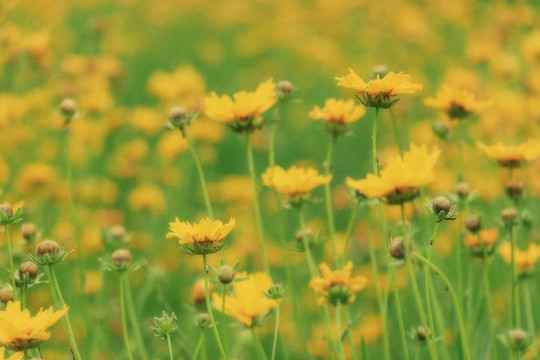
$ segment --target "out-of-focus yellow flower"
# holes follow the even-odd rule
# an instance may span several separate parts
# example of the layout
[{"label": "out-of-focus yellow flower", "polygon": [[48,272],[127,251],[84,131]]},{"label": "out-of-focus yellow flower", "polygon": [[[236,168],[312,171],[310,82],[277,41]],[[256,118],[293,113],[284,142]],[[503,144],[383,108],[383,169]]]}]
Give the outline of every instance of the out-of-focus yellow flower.
[{"label": "out-of-focus yellow flower", "polygon": [[198,223],[181,222],[178,218],[175,218],[175,222],[169,223],[171,232],[167,233],[166,238],[177,237],[181,245],[188,244],[194,244],[195,241],[202,244],[212,242],[222,242],[236,224],[234,218],[231,218],[228,224],[223,224],[220,220],[213,221],[208,217],[202,220]]},{"label": "out-of-focus yellow flower", "polygon": [[386,167],[381,171],[379,176],[368,174],[366,179],[358,180],[347,178],[347,185],[351,188],[355,190],[360,194],[369,198],[384,198],[390,204],[399,204],[411,200],[418,195],[420,187],[431,183],[434,179],[433,167],[441,151],[437,147],[430,155],[425,145],[418,147],[411,143],[411,150],[405,153],[402,159],[399,155],[390,158]]},{"label": "out-of-focus yellow flower", "polygon": [[448,86],[444,86],[437,94],[436,97],[430,97],[425,99],[424,102],[427,106],[444,111],[448,114],[451,119],[459,119],[475,113],[477,113],[483,110],[491,104],[491,101],[477,101],[475,94],[465,89],[460,89]]},{"label": "out-of-focus yellow flower", "polygon": [[31,164],[24,165],[19,174],[16,183],[21,193],[31,193],[38,192],[41,190],[46,189],[50,186],[57,183],[57,178],[55,169],[49,165],[44,163],[33,163]]},{"label": "out-of-focus yellow flower", "polygon": [[[487,253],[491,253],[494,248],[499,235],[498,228],[482,229],[477,233],[473,233],[467,232],[464,237],[463,241],[466,246],[470,248],[474,253],[483,254],[483,247],[485,247]],[[480,240],[484,244],[482,245],[480,244]]]},{"label": "out-of-focus yellow flower", "polygon": [[370,80],[367,83],[363,80],[351,69],[349,69],[349,75],[334,78],[338,81],[338,86],[349,88],[355,91],[355,94],[361,95],[363,100],[361,100],[364,105],[369,107],[386,108],[391,107],[398,99],[391,100],[390,98],[401,94],[411,94],[424,89],[421,84],[412,84],[410,75],[401,72],[397,74],[391,71],[381,79],[378,73],[376,79]]},{"label": "out-of-focus yellow flower", "polygon": [[319,303],[322,304],[328,301],[335,306],[339,302],[344,304],[349,303],[354,301],[356,297],[356,293],[364,289],[368,280],[362,276],[351,278],[351,273],[353,266],[352,262],[350,260],[342,270],[338,270],[332,271],[326,263],[319,264],[319,268],[323,276],[312,278],[309,285],[319,296]]},{"label": "out-of-focus yellow flower", "polygon": [[50,338],[51,335],[48,328],[55,324],[59,319],[67,313],[69,307],[65,306],[62,310],[54,311],[52,305],[47,311],[42,309],[32,318],[28,309],[21,310],[21,305],[20,301],[12,302],[7,303],[5,310],[0,311],[0,344],[11,350],[24,350],[38,346]]},{"label": "out-of-focus yellow flower", "polygon": [[540,30],[536,30],[530,34],[525,37],[522,42],[522,46],[521,48],[524,59],[531,65],[539,64],[540,60]]},{"label": "out-of-focus yellow flower", "polygon": [[268,168],[262,176],[263,184],[276,190],[277,192],[285,194],[291,197],[299,197],[307,194],[320,185],[325,184],[331,181],[332,175],[325,176],[319,174],[314,168],[305,168],[293,166],[287,170],[285,170],[279,166],[275,166],[272,168]]},{"label": "out-of-focus yellow flower", "polygon": [[533,160],[540,155],[540,143],[536,140],[531,139],[526,142],[515,146],[505,145],[500,142],[491,146],[486,145],[479,141],[476,143],[477,147],[485,153],[491,158],[497,160],[501,166],[510,167],[519,167],[525,162]]},{"label": "out-of-focus yellow flower", "polygon": [[[515,261],[515,265],[519,273],[524,274],[530,273],[537,260],[540,259],[540,246],[535,243],[530,243],[526,251],[523,251],[517,248],[515,250],[514,257]],[[506,263],[511,264],[511,252],[512,254],[511,244],[509,241],[505,241],[499,248],[499,254],[503,259]]]},{"label": "out-of-focus yellow flower", "polygon": [[162,212],[166,207],[166,202],[165,197],[159,188],[154,185],[150,184],[142,184],[133,190],[129,195],[129,201],[130,207],[134,210],[143,211],[148,211],[156,213]]},{"label": "out-of-focus yellow flower", "polygon": [[[272,285],[272,280],[265,272],[260,272],[249,274],[245,273],[236,273],[237,278],[247,277],[247,279],[233,282],[234,295],[226,295],[225,302],[225,313],[233,317],[250,328],[253,324],[254,320],[259,317],[264,315],[277,305],[277,301],[268,298],[264,295]],[[214,303],[215,308],[219,311],[223,311],[222,294],[213,293]]]},{"label": "out-of-focus yellow flower", "polygon": [[366,114],[366,109],[362,106],[355,105],[354,100],[350,99],[345,101],[343,100],[330,98],[326,100],[323,109],[316,105],[309,114],[310,117],[316,120],[323,120],[332,124],[345,125],[356,121]]},{"label": "out-of-focus yellow flower", "polygon": [[227,94],[220,97],[213,91],[210,96],[205,98],[205,111],[206,115],[215,120],[229,123],[234,130],[248,130],[262,126],[260,115],[269,109],[276,103],[275,90],[276,85],[271,78],[260,84],[254,92],[241,91],[234,94],[232,100]]},{"label": "out-of-focus yellow flower", "polygon": [[3,347],[1,348],[0,349],[0,360],[19,360],[23,359],[24,356],[24,352],[18,352],[14,354],[8,358],[5,358],[5,348]]}]

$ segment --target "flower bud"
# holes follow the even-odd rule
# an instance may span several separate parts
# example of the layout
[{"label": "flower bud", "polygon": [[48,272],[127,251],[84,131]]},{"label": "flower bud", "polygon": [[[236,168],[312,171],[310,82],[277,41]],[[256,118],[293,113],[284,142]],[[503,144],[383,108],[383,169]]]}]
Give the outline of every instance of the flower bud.
[{"label": "flower bud", "polygon": [[451,208],[451,203],[446,197],[440,196],[434,199],[432,203],[432,208],[435,214],[437,215],[442,211],[445,215],[448,214]]},{"label": "flower bud", "polygon": [[74,99],[68,98],[64,98],[60,104],[59,108],[65,118],[69,120],[74,116],[78,109],[77,104]]},{"label": "flower bud", "polygon": [[196,322],[199,327],[203,329],[207,328],[210,324],[211,323],[209,315],[206,313],[199,313],[196,318]]},{"label": "flower bud", "polygon": [[481,224],[479,219],[478,216],[474,215],[470,216],[465,220],[465,227],[470,231],[473,233],[475,233],[481,228]]},{"label": "flower bud", "polygon": [[222,284],[227,284],[231,283],[234,279],[235,275],[234,269],[230,266],[226,265],[224,265],[220,267],[220,268],[218,276],[219,279]]},{"label": "flower bud", "polygon": [[284,80],[280,80],[282,81],[279,81],[276,87],[279,96],[284,97],[288,96],[289,95],[294,91],[294,87],[291,82]]},{"label": "flower bud", "polygon": [[23,263],[22,263],[19,268],[19,275],[21,279],[24,279],[25,275],[28,274],[28,278],[31,280],[35,279],[37,275],[38,269],[37,265],[32,262],[28,261]]},{"label": "flower bud", "polygon": [[427,331],[421,326],[419,326],[416,330],[416,332],[418,339],[419,340],[423,342],[424,341],[427,339],[427,336],[431,337],[431,332],[429,328],[428,327]]},{"label": "flower bud", "polygon": [[125,249],[120,249],[115,251],[114,251],[111,257],[111,258],[113,265],[117,266],[128,265],[130,264],[132,259],[130,251]]},{"label": "flower bud", "polygon": [[0,205],[0,212],[4,214],[7,218],[9,218],[13,216],[13,211],[11,206],[7,204],[4,204]]},{"label": "flower bud", "polygon": [[36,254],[38,258],[38,259],[42,260],[45,255],[48,255],[51,259],[55,257],[59,254],[60,250],[60,247],[57,242],[56,242],[52,240],[46,240],[39,243],[36,248]]},{"label": "flower bud", "polygon": [[455,190],[459,198],[463,200],[464,199],[470,194],[470,186],[467,182],[461,181],[463,182],[458,182],[455,187]]},{"label": "flower bud", "polygon": [[109,228],[109,235],[114,239],[122,239],[125,237],[126,233],[126,229],[121,225],[114,225]]},{"label": "flower bud", "polygon": [[298,242],[302,243],[303,242],[303,238],[306,237],[307,242],[309,243],[311,238],[313,237],[313,230],[310,228],[305,228],[307,229],[300,230],[296,232],[295,238]]},{"label": "flower bud", "polygon": [[448,125],[443,121],[433,121],[431,124],[432,131],[440,138],[443,139],[448,139],[450,134],[450,129]]},{"label": "flower bud", "polygon": [[371,71],[371,75],[373,79],[376,79],[378,74],[380,78],[381,78],[385,77],[389,72],[390,70],[388,66],[384,64],[381,64],[374,66]]},{"label": "flower bud", "polygon": [[508,332],[508,334],[513,341],[518,348],[528,336],[527,332],[521,329],[513,329]]},{"label": "flower bud", "polygon": [[524,187],[523,181],[519,179],[512,179],[507,182],[505,186],[506,192],[510,198],[515,199],[516,199],[520,198],[523,193]]},{"label": "flower bud", "polygon": [[510,225],[514,224],[518,216],[518,213],[516,209],[514,208],[505,208],[507,209],[503,209],[501,213],[501,216],[503,220],[506,224]]},{"label": "flower bud", "polygon": [[[191,294],[191,298],[195,304],[196,305],[200,305],[204,304],[206,299],[205,290],[204,279],[199,279],[194,285],[192,288]],[[210,294],[213,286],[210,282],[209,284],[208,290]]]},{"label": "flower bud", "polygon": [[405,255],[404,238],[400,236],[400,237],[393,238],[390,245],[390,254],[393,258],[398,259],[405,259]]},{"label": "flower bud", "polygon": [[1,289],[0,287],[0,301],[4,303],[6,303],[10,301],[13,301],[13,292],[11,288],[6,287],[2,287]]},{"label": "flower bud", "polygon": [[21,228],[21,232],[24,239],[28,241],[32,240],[35,236],[37,232],[37,228],[36,228],[35,224],[31,223],[23,223]]},{"label": "flower bud", "polygon": [[185,108],[181,106],[175,106],[170,109],[168,116],[170,120],[174,123],[182,120],[186,118],[187,116],[187,112]]}]

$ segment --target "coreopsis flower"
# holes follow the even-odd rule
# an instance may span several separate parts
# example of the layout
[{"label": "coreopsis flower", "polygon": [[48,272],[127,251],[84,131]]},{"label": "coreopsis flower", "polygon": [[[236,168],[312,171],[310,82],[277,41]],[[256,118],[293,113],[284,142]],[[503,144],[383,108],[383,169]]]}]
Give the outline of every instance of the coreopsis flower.
[{"label": "coreopsis flower", "polygon": [[364,105],[369,107],[384,108],[389,108],[395,104],[399,99],[393,99],[391,98],[401,94],[411,94],[424,89],[421,84],[412,84],[410,75],[401,72],[397,74],[391,71],[381,79],[378,73],[375,79],[366,82],[359,77],[352,69],[349,69],[349,75],[334,78],[338,81],[338,86],[352,89]]},{"label": "coreopsis flower", "polygon": [[55,311],[52,306],[47,310],[41,309],[36,315],[32,317],[28,309],[21,310],[21,305],[20,301],[13,302],[9,301],[6,306],[6,309],[0,311],[0,345],[1,345],[11,350],[18,351],[37,347],[50,338],[51,334],[47,329],[55,324],[59,319],[67,313],[69,307],[65,306],[61,310]]},{"label": "coreopsis flower", "polygon": [[491,101],[480,101],[476,98],[475,94],[465,89],[460,89],[448,86],[444,86],[437,94],[435,97],[429,97],[424,100],[424,105],[446,112],[451,119],[461,119],[474,113],[477,113],[482,111],[491,104]]},{"label": "coreopsis flower", "polygon": [[261,114],[271,108],[276,102],[275,91],[276,85],[271,78],[260,84],[254,92],[241,91],[234,94],[232,99],[227,94],[220,97],[213,91],[204,101],[206,115],[215,120],[227,123],[234,131],[251,131],[262,126],[263,122]]},{"label": "coreopsis flower", "polygon": [[6,348],[2,347],[0,349],[0,360],[19,360],[23,359],[24,355],[24,352],[18,352],[7,358],[5,358],[5,349]]},{"label": "coreopsis flower", "polygon": [[[540,259],[540,246],[535,243],[530,243],[526,251],[523,251],[517,248],[515,249],[514,258],[516,267],[520,275],[525,275],[531,273],[534,266],[538,259]],[[500,247],[498,251],[503,260],[508,264],[511,264],[511,259],[512,247],[510,241],[505,241]]]},{"label": "coreopsis flower", "polygon": [[214,221],[207,217],[198,223],[181,222],[177,217],[174,222],[169,223],[171,232],[167,233],[166,238],[176,237],[179,239],[179,243],[186,253],[193,255],[199,254],[207,254],[217,252],[223,247],[222,242],[236,224],[233,218],[230,219],[229,223],[225,224],[218,220]]},{"label": "coreopsis flower", "polygon": [[298,201],[306,200],[312,190],[319,186],[327,183],[331,181],[332,175],[325,176],[320,174],[314,168],[305,168],[293,166],[286,170],[279,166],[275,166],[271,168],[268,168],[262,176],[263,184],[274,189],[278,192],[287,195],[292,203],[296,203]]},{"label": "coreopsis flower", "polygon": [[319,303],[322,304],[329,302],[335,306],[338,302],[345,304],[355,301],[356,293],[365,288],[367,281],[365,277],[360,276],[351,278],[351,273],[353,266],[352,262],[350,260],[342,270],[338,270],[332,271],[326,263],[319,264],[319,268],[323,276],[311,279],[309,286],[319,295]]},{"label": "coreopsis flower", "polygon": [[470,248],[473,254],[479,255],[483,255],[483,250],[484,248],[487,254],[491,254],[493,251],[499,235],[499,232],[497,228],[491,228],[489,229],[483,229],[476,233],[468,232],[465,235],[463,241],[466,246]]},{"label": "coreopsis flower", "polygon": [[[264,295],[272,285],[272,280],[265,272],[258,272],[253,274],[241,273],[236,274],[238,278],[242,278],[247,277],[247,279],[233,282],[232,285],[234,289],[233,295],[227,294],[225,300],[225,313],[250,327],[261,317],[273,308],[277,306],[277,300],[270,299]],[[219,311],[223,311],[222,294],[213,293],[214,307]]]},{"label": "coreopsis flower", "polygon": [[418,147],[411,143],[411,149],[403,155],[403,159],[399,155],[389,159],[387,166],[381,171],[379,176],[368,174],[365,179],[355,180],[347,177],[347,185],[359,194],[369,198],[382,198],[389,204],[401,204],[414,198],[419,194],[419,188],[432,182],[435,178],[433,168],[440,153],[438,147],[429,154],[426,145]]},{"label": "coreopsis flower", "polygon": [[325,121],[326,130],[335,135],[341,134],[345,129],[346,125],[354,122],[364,116],[366,112],[365,107],[356,105],[355,104],[354,100],[350,99],[346,101],[331,98],[326,100],[323,109],[316,105],[309,114],[312,119]]},{"label": "coreopsis flower", "polygon": [[485,153],[491,158],[497,160],[501,166],[508,167],[519,167],[524,163],[536,159],[540,154],[540,144],[537,140],[529,139],[528,141],[515,146],[505,145],[500,142],[491,146],[486,145],[479,141],[476,143],[477,147]]}]

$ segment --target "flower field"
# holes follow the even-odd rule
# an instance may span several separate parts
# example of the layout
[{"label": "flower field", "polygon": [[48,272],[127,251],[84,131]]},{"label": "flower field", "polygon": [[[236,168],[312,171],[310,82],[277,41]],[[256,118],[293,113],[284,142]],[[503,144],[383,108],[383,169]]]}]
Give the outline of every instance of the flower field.
[{"label": "flower field", "polygon": [[540,278],[537,271],[540,250],[540,4],[534,1],[472,0],[440,1],[296,1],[55,0],[15,1],[0,2],[0,359],[91,360],[217,359],[460,360],[535,359],[540,357]]}]

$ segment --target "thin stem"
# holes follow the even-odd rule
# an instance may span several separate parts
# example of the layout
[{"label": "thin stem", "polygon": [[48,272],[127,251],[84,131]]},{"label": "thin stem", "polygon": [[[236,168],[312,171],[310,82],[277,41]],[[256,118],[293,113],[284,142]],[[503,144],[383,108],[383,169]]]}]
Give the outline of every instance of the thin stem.
[{"label": "thin stem", "polygon": [[199,352],[203,343],[204,333],[205,330],[202,330],[199,339],[198,343],[191,359],[192,360],[196,360]]},{"label": "thin stem", "polygon": [[311,278],[313,278],[317,276],[317,269],[314,262],[312,255],[311,250],[309,246],[305,232],[306,227],[303,213],[303,209],[301,206],[298,210],[300,225],[302,233],[302,241],[308,264],[308,267],[310,271]]},{"label": "thin stem", "polygon": [[466,360],[471,360],[469,347],[467,341],[467,335],[464,324],[460,305],[455,291],[452,285],[446,275],[435,265],[419,254],[415,252],[414,258],[422,262],[426,265],[430,267],[433,271],[439,275],[445,283],[447,288],[451,295],[453,301],[455,314],[457,318],[462,344],[464,354]]},{"label": "thin stem", "polygon": [[250,328],[250,329],[252,333],[259,358],[265,360],[267,360],[267,357],[264,351],[264,349],[260,341],[255,332],[253,327]]},{"label": "thin stem", "polygon": [[372,161],[373,171],[375,175],[378,175],[377,153],[377,129],[379,112],[379,108],[375,108],[375,116],[373,124],[372,133]]},{"label": "thin stem", "polygon": [[465,180],[465,176],[464,171],[465,171],[464,164],[464,159],[463,150],[465,138],[465,129],[463,123],[462,125],[462,121],[458,120],[458,132],[459,136],[458,140],[459,160],[459,170],[458,177],[459,181],[463,181]]},{"label": "thin stem", "polygon": [[330,343],[333,348],[337,358],[341,360],[345,360],[345,356],[343,352],[343,348],[342,348],[340,339],[338,337],[337,341],[341,344],[338,345],[336,342],[336,337],[332,336],[331,327],[332,327],[331,322],[330,313],[328,304],[323,304],[323,314],[324,328],[326,332],[326,336],[328,337],[327,341],[330,341]]},{"label": "thin stem", "polygon": [[[325,200],[326,212],[327,216],[328,228],[329,237],[331,242],[335,261],[337,267],[341,266],[339,256],[337,250],[335,238],[335,226],[333,213],[332,206],[330,186],[330,182],[327,182],[324,186]],[[330,171],[332,164],[332,158],[333,150],[337,137],[333,134],[329,143],[326,158],[324,165],[324,175],[326,176],[330,175]]]},{"label": "thin stem", "polygon": [[[53,270],[52,265],[45,265],[44,267],[47,277],[48,277],[52,295],[58,309],[62,309],[66,305],[62,296],[58,281]],[[76,360],[82,360],[76,343],[71,324],[68,312],[62,318],[67,337],[73,353]]]},{"label": "thin stem", "polygon": [[222,298],[222,306],[221,319],[221,323],[223,338],[223,343],[225,351],[228,351],[227,331],[226,312],[225,308],[226,304],[226,299],[227,287],[228,283],[223,285]]},{"label": "thin stem", "polygon": [[273,167],[275,164],[275,139],[277,131],[277,121],[274,121],[272,125],[271,135],[269,147],[269,167]]},{"label": "thin stem", "polygon": [[[341,355],[342,353],[345,358],[344,354],[343,343],[341,339],[342,339],[341,320],[341,303],[342,302],[338,301],[335,307],[336,328],[336,336],[338,347]],[[354,344],[351,344],[351,347],[354,347]]]},{"label": "thin stem", "polygon": [[342,258],[342,264],[346,263],[349,244],[353,227],[357,216],[359,206],[360,206],[359,202],[354,204],[346,230],[344,244]]},{"label": "thin stem", "polygon": [[172,346],[171,342],[170,335],[171,334],[167,333],[167,340],[168,344],[169,356],[170,360],[172,360],[174,359],[173,354]]},{"label": "thin stem", "polygon": [[512,225],[510,229],[511,245],[511,307],[511,322],[513,330],[521,327],[521,318],[520,303],[517,285],[518,279],[517,270],[515,260],[515,253],[517,245],[516,242],[516,227]]},{"label": "thin stem", "polygon": [[214,214],[212,206],[209,198],[206,181],[203,169],[201,163],[192,143],[191,139],[186,129],[183,129],[182,132],[188,144],[188,148],[192,156],[197,169],[202,191],[205,204],[208,215],[211,219],[214,219]]},{"label": "thin stem", "polygon": [[345,315],[348,322],[347,331],[348,338],[351,350],[352,360],[357,360],[358,358],[356,347],[352,330],[352,320],[349,307],[347,305],[345,308]]},{"label": "thin stem", "polygon": [[[402,224],[402,229],[404,240],[405,253],[405,257],[406,267],[408,268],[410,280],[411,280],[414,297],[418,313],[420,317],[421,323],[424,329],[428,329],[428,325],[420,294],[418,285],[415,274],[413,263],[412,261],[411,246],[412,237],[408,233],[406,225],[406,219],[405,215],[404,204],[401,204]],[[430,335],[430,339],[428,343],[428,347],[430,354],[431,359],[437,359],[436,350],[434,347],[434,337]],[[430,333],[427,330],[426,333]],[[429,330],[433,331],[432,329]]]},{"label": "thin stem", "polygon": [[14,301],[15,300],[17,299],[17,289],[15,281],[15,276],[14,263],[13,258],[12,247],[9,234],[8,225],[6,224],[4,225],[5,229],[6,236],[8,247],[7,245],[8,250],[8,254],[10,269],[11,277],[10,275]]},{"label": "thin stem", "polygon": [[148,359],[148,355],[146,350],[138,321],[137,315],[135,311],[131,289],[131,288],[127,274],[124,277],[123,283],[125,287],[126,303],[127,310],[131,326],[133,330],[134,335],[136,344],[139,350],[141,357],[146,360]]},{"label": "thin stem", "polygon": [[124,341],[129,360],[133,360],[133,357],[130,345],[127,326],[127,319],[125,299],[125,288],[124,281],[126,274],[122,272],[120,280],[120,294],[121,310],[121,314],[123,334]]},{"label": "thin stem", "polygon": [[23,309],[23,311],[26,307],[27,301],[27,296],[28,288],[27,284],[25,284],[21,287],[20,291],[21,305],[21,309]]},{"label": "thin stem", "polygon": [[403,157],[403,145],[401,144],[401,140],[404,134],[400,134],[398,128],[396,119],[395,114],[392,107],[389,110],[392,122],[394,135],[396,144],[397,144],[399,151],[401,157]]},{"label": "thin stem", "polygon": [[525,311],[527,322],[527,326],[529,334],[535,334],[535,328],[534,313],[532,309],[531,299],[528,282],[522,280],[521,285],[521,286],[523,294],[523,298],[525,307]]},{"label": "thin stem", "polygon": [[251,137],[249,133],[246,134],[247,146],[247,158],[249,170],[253,186],[254,197],[255,211],[256,222],[261,248],[261,253],[262,253],[264,269],[267,274],[271,275],[270,268],[266,252],[266,248],[264,231],[260,205],[259,200],[259,196],[257,183],[257,179],[255,173],[255,169],[253,156],[252,141]]},{"label": "thin stem", "polygon": [[220,336],[214,319],[212,308],[210,301],[208,286],[208,267],[206,258],[206,254],[201,255],[203,257],[205,288],[205,297],[207,308],[208,313],[211,321],[212,327],[221,355],[223,359],[228,360],[229,358],[227,354],[224,350]]},{"label": "thin stem", "polygon": [[461,302],[463,302],[463,283],[462,260],[463,238],[463,230],[462,232],[463,224],[463,205],[460,201],[459,205],[458,220],[459,225],[458,232],[458,241],[456,251],[456,265],[457,269],[458,291],[458,296]]},{"label": "thin stem", "polygon": [[278,301],[276,308],[276,319],[275,323],[274,336],[272,348],[271,360],[274,360],[275,358],[277,343],[278,336],[279,332],[280,309],[280,302]]},{"label": "thin stem", "polygon": [[491,354],[493,350],[493,359],[497,359],[497,353],[493,345],[495,342],[495,334],[492,317],[491,294],[490,288],[489,275],[489,260],[486,247],[484,243],[480,239],[480,243],[482,247],[483,263],[483,278],[484,294],[486,306],[486,310],[488,317],[488,323],[490,334],[490,346],[489,353]]},{"label": "thin stem", "polygon": [[[434,344],[435,349],[436,347],[435,340],[436,336],[432,310],[430,297],[430,293],[431,281],[429,268],[425,266],[424,272],[425,270],[425,288],[426,304],[427,308],[429,325],[431,330],[431,338]],[[431,261],[431,257],[434,243],[438,230],[440,222],[436,222],[434,230],[429,245],[428,260]],[[437,352],[434,353],[437,359]]]}]

